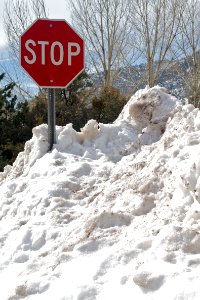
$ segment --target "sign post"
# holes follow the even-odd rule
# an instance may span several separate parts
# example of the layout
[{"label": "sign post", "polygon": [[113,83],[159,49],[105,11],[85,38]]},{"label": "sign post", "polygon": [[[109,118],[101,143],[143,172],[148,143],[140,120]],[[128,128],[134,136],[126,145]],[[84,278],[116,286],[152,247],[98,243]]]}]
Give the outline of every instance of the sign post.
[{"label": "sign post", "polygon": [[84,69],[84,41],[74,29],[64,20],[37,19],[20,37],[20,63],[23,68],[36,83],[38,85],[43,88],[48,88],[48,134],[49,150],[51,150],[56,142],[56,132],[55,125],[56,127],[55,108],[55,88],[66,88]]},{"label": "sign post", "polygon": [[55,89],[51,88],[49,88],[48,91],[48,134],[49,150],[52,150],[54,144],[56,144],[56,123],[55,106]]}]

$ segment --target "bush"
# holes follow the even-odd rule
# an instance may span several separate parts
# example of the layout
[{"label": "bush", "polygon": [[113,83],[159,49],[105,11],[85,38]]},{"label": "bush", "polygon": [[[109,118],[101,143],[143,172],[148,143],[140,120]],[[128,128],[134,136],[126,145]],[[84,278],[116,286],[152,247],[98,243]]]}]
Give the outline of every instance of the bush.
[{"label": "bush", "polygon": [[95,96],[92,100],[93,111],[93,115],[92,118],[97,120],[97,122],[108,123],[112,123],[117,118],[124,106],[127,102],[128,101],[128,97],[123,94],[116,88],[112,86],[108,86],[110,87],[104,87],[100,90],[99,94]]},{"label": "bush", "polygon": [[9,164],[10,165],[12,165],[16,158],[19,152],[23,151],[24,149],[24,144],[19,143],[14,145],[10,143],[9,144],[3,145],[1,143],[0,148],[0,172],[3,172],[4,167]]}]

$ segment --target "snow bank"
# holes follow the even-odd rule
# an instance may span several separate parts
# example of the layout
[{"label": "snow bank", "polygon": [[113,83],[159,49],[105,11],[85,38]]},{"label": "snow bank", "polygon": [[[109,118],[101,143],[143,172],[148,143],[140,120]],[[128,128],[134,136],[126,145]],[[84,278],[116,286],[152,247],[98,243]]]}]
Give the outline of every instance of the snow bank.
[{"label": "snow bank", "polygon": [[26,143],[24,152],[20,153],[13,167],[7,167],[0,177],[0,280],[5,283],[0,290],[0,300],[26,299],[31,300],[64,300],[69,299],[86,300],[126,299],[151,300],[166,299],[199,300],[200,294],[198,268],[200,264],[200,131],[200,112],[191,105],[181,106],[177,99],[168,94],[163,88],[156,87],[139,91],[131,98],[117,119],[113,124],[99,124],[91,119],[80,132],[76,132],[70,124],[56,129],[58,142],[52,152],[47,152],[47,125],[42,125],[33,129],[33,138]]},{"label": "snow bank", "polygon": [[[64,152],[76,154],[85,157],[89,157],[93,159],[98,159],[103,156],[113,161],[119,161],[123,155],[139,150],[142,145],[150,144],[159,140],[165,129],[166,122],[170,116],[174,114],[176,108],[180,106],[180,102],[174,97],[170,96],[164,88],[158,87],[154,87],[150,89],[139,90],[130,100],[124,108],[114,124],[98,124],[95,120],[91,120],[78,132],[74,130],[72,124],[68,124],[64,127],[56,126],[56,132],[58,144],[54,145],[54,149],[56,149],[60,152]],[[25,144],[24,152],[20,153],[14,164],[13,168],[9,166],[6,167],[4,173],[0,175],[0,179],[8,177],[15,178],[21,175],[27,175],[27,173],[37,160],[45,155],[48,150],[48,128],[46,124],[33,128],[33,138]]]}]

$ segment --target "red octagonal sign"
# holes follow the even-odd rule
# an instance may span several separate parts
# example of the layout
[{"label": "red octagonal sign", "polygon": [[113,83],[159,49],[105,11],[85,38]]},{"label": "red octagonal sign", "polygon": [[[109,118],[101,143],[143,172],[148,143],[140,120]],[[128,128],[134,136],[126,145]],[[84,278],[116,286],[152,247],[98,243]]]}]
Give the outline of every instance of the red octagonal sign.
[{"label": "red octagonal sign", "polygon": [[24,32],[20,38],[20,61],[21,65],[24,69],[40,87],[53,88],[59,88],[68,86],[84,69],[84,41],[65,20],[38,19]]}]

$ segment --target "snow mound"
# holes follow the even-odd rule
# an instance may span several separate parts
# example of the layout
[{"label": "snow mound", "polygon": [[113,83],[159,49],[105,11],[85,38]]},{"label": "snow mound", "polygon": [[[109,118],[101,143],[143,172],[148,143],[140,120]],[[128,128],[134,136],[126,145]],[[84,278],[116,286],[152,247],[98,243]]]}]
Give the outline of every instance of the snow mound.
[{"label": "snow mound", "polygon": [[181,106],[177,100],[160,87],[138,91],[131,99],[113,124],[98,124],[92,119],[80,132],[76,132],[71,124],[57,128],[58,143],[51,152],[47,152],[48,146],[46,124],[33,129],[33,138],[26,143],[24,152],[19,155],[13,167],[7,168],[0,176],[0,279],[3,284],[0,290],[0,300],[15,300],[19,299],[34,300],[95,300],[122,299],[131,300],[135,298],[139,300],[200,300],[199,277],[200,255],[200,111],[191,105]]},{"label": "snow mound", "polygon": [[[179,101],[174,97],[170,96],[164,88],[158,87],[154,87],[150,89],[139,90],[130,100],[126,105],[114,124],[98,124],[95,120],[91,120],[78,132],[74,130],[72,124],[68,124],[63,127],[57,125],[56,130],[58,144],[54,145],[54,148],[61,152],[66,152],[97,159],[102,156],[106,155],[110,160],[117,161],[121,159],[123,155],[129,154],[140,149],[142,145],[149,144],[158,141],[165,130],[166,120],[175,113],[175,109],[180,105]],[[37,127],[33,128],[33,138],[25,144],[24,152],[20,153],[13,166],[13,168],[9,166],[5,168],[4,173],[0,175],[0,179],[8,177],[15,178],[21,175],[25,175],[38,159],[45,155],[48,151],[48,128],[46,123]]]},{"label": "snow mound", "polygon": [[180,105],[180,102],[174,97],[168,94],[167,90],[162,87],[156,86],[150,89],[146,87],[146,88],[135,93],[131,98],[122,111],[117,120],[126,120],[131,123],[136,124],[138,127],[143,128],[147,127],[150,124],[159,124],[166,123],[167,119],[172,115],[176,106]]}]

